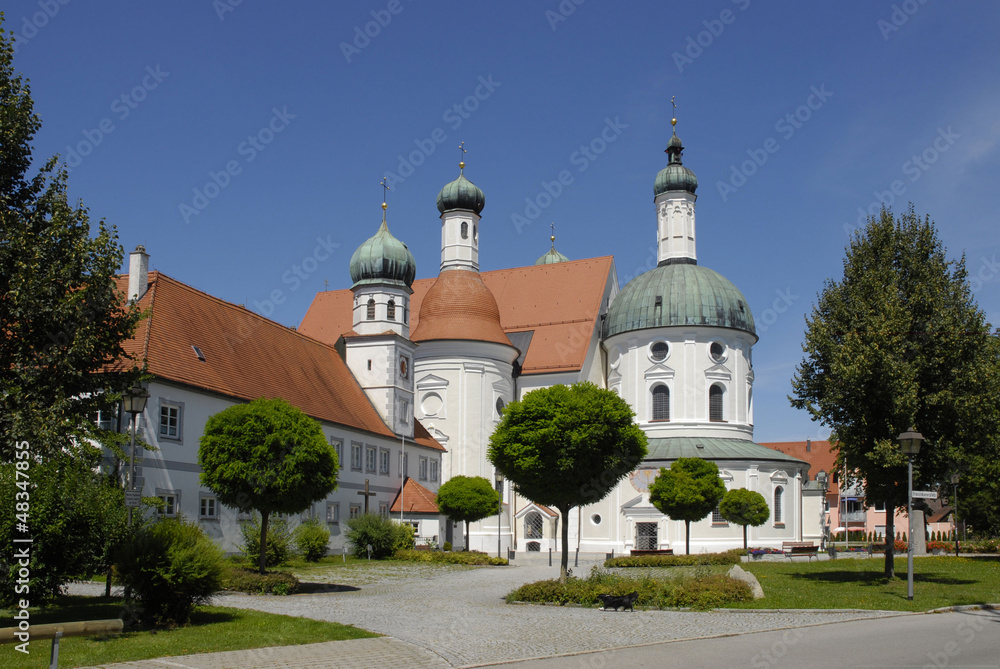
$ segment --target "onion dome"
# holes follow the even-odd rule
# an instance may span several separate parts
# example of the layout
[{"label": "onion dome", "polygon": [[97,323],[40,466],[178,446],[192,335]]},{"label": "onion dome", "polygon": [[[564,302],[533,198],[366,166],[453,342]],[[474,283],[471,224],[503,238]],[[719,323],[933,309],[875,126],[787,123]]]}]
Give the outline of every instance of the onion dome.
[{"label": "onion dome", "polygon": [[458,178],[444,186],[438,194],[436,203],[439,212],[443,214],[449,211],[458,210],[473,211],[476,215],[480,215],[485,206],[485,196],[482,190],[464,177],[464,160],[460,165],[460,174]]},{"label": "onion dome", "polygon": [[681,156],[684,148],[676,133],[676,118],[672,118],[672,123],[674,130],[665,151],[669,157],[669,164],[657,174],[654,185],[654,198],[666,192],[673,191],[685,191],[694,194],[698,185],[697,178],[691,170],[682,165]]},{"label": "onion dome", "polygon": [[744,331],[756,336],[753,316],[744,296],[729,280],[713,270],[691,263],[672,263],[659,266],[631,280],[614,299],[605,320],[605,336],[644,329],[677,326],[703,326],[729,328]]},{"label": "onion dome", "polygon": [[417,326],[411,335],[411,341],[418,342],[436,340],[467,340],[491,342],[513,346],[501,327],[499,310],[494,296],[482,280],[478,272],[461,269],[453,269],[442,272],[423,298],[420,306]]},{"label": "onion dome", "polygon": [[383,284],[410,287],[414,281],[416,268],[414,257],[405,244],[397,239],[390,233],[383,213],[382,223],[375,235],[361,244],[354,253],[350,262],[350,275],[353,282],[352,289],[362,285]]},{"label": "onion dome", "polygon": [[562,262],[568,262],[569,260],[566,256],[555,250],[554,243],[555,236],[553,234],[550,238],[552,245],[549,251],[538,258],[534,264],[537,265],[541,265],[554,264]]}]

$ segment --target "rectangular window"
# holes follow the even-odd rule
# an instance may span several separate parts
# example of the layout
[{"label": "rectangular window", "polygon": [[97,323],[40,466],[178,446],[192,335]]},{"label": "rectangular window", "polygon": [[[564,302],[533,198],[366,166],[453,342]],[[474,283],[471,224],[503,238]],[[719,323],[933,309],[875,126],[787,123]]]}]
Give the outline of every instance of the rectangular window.
[{"label": "rectangular window", "polygon": [[874,511],[879,512],[883,512],[883,514],[886,510],[886,506],[884,500],[883,502],[879,502],[875,503],[874,507]]},{"label": "rectangular window", "polygon": [[200,503],[199,517],[206,520],[218,518],[218,503],[216,497],[212,496],[201,496]]},{"label": "rectangular window", "polygon": [[352,442],[352,452],[351,469],[357,471],[362,471],[362,444],[357,442]]},{"label": "rectangular window", "polygon": [[712,525],[719,525],[728,526],[728,521],[722,517],[718,504],[712,512]]},{"label": "rectangular window", "polygon": [[176,517],[178,510],[178,495],[175,493],[158,493],[157,495],[163,503],[163,508],[158,511],[159,515],[170,517]]},{"label": "rectangular window", "polygon": [[343,468],[342,450],[342,446],[343,442],[341,439],[334,437],[330,437],[329,441],[335,452],[337,457],[338,466]]},{"label": "rectangular window", "polygon": [[114,429],[114,424],[115,410],[111,409],[101,410],[97,411],[96,424],[99,430],[110,430]]},{"label": "rectangular window", "polygon": [[419,461],[419,480],[427,480],[428,470],[428,458],[420,456]]},{"label": "rectangular window", "polygon": [[352,519],[358,517],[361,513],[361,505],[351,503],[349,511],[349,518]]},{"label": "rectangular window", "polygon": [[379,514],[384,517],[389,517],[389,506],[388,502],[379,502]]},{"label": "rectangular window", "polygon": [[390,475],[390,461],[391,453],[389,449],[384,448],[379,450],[379,473],[382,475]]},{"label": "rectangular window", "polygon": [[339,516],[339,502],[328,502],[326,509],[326,522],[333,524],[338,524],[340,519]]},{"label": "rectangular window", "polygon": [[654,550],[658,549],[658,532],[657,523],[647,522],[640,522],[636,524],[636,535],[635,546],[637,550]]},{"label": "rectangular window", "polygon": [[437,459],[432,459],[430,462],[430,480],[435,482],[438,481],[439,473],[439,463]]},{"label": "rectangular window", "polygon": [[366,464],[365,471],[371,473],[376,473],[376,467],[377,449],[373,446],[366,446]]},{"label": "rectangular window", "polygon": [[159,436],[163,438],[180,440],[180,428],[181,406],[172,404],[161,404],[160,408],[159,431]]}]

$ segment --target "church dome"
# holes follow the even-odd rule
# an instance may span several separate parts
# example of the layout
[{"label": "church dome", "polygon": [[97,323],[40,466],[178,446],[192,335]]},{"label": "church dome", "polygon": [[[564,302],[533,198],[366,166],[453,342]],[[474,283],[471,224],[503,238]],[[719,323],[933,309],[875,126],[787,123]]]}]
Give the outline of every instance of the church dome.
[{"label": "church dome", "polygon": [[[697,178],[691,170],[682,165],[681,157],[684,147],[674,131],[665,150],[669,157],[669,164],[657,174],[654,184],[654,198],[669,191],[685,191],[694,194],[698,185]],[[671,121],[676,126],[676,118]]]},{"label": "church dome", "polygon": [[756,336],[754,320],[745,296],[728,280],[713,270],[691,263],[672,263],[659,266],[631,280],[615,298],[608,312],[605,324],[605,336],[644,329],[677,326],[708,326],[741,330]]},{"label": "church dome", "polygon": [[554,235],[550,237],[552,244],[550,250],[538,258],[534,264],[537,265],[541,265],[554,264],[564,262],[568,262],[569,258],[557,251],[554,246],[554,241],[555,237]]},{"label": "church dome", "polygon": [[493,342],[513,346],[501,327],[498,305],[494,296],[482,280],[478,272],[460,269],[442,271],[423,299],[419,309],[418,321],[410,340],[417,342],[435,340],[467,340]]},{"label": "church dome", "polygon": [[438,194],[436,204],[440,213],[456,210],[468,210],[480,215],[485,206],[485,194],[461,173],[458,178],[444,186]]},{"label": "church dome", "polygon": [[414,257],[405,244],[394,237],[389,231],[384,217],[382,223],[374,236],[362,243],[353,254],[350,263],[350,274],[354,288],[360,285],[375,284],[401,285],[409,288],[414,281],[416,269]]}]

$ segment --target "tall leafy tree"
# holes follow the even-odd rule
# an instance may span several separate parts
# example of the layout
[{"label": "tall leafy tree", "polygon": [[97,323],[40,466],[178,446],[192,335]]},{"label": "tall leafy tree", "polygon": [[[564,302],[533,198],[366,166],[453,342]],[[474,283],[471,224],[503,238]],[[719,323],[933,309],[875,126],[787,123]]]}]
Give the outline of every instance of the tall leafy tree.
[{"label": "tall leafy tree", "polygon": [[[885,208],[850,239],[842,279],[827,281],[806,323],[804,356],[792,381],[792,406],[810,411],[814,419],[830,427],[839,444],[838,467],[847,468],[847,484],[862,482],[868,503],[885,502],[887,514],[886,536],[894,536],[894,510],[906,505],[907,463],[895,439],[913,425],[927,438],[914,464],[915,487],[945,481],[954,462],[970,464],[984,483],[1000,477],[997,448],[1000,431],[1000,343],[971,294],[964,258],[949,260],[931,219],[917,216],[912,206],[897,216]],[[892,544],[887,542],[885,577],[894,577]]]},{"label": "tall leafy tree", "polygon": [[726,488],[720,477],[717,465],[701,458],[678,458],[669,469],[662,468],[650,487],[650,502],[660,511],[671,518],[685,521],[686,554],[690,554],[690,523],[704,518],[715,509],[726,492]]},{"label": "tall leafy tree", "polygon": [[561,532],[562,550],[560,580],[564,582],[568,572],[568,514],[573,507],[599,501],[607,495],[624,476],[635,469],[647,452],[647,437],[633,422],[634,413],[626,402],[612,391],[601,389],[589,382],[579,382],[568,387],[561,384],[527,393],[522,400],[512,402],[505,407],[502,419],[491,437],[488,457],[504,477],[512,481],[517,491],[534,502],[554,507],[562,514]]},{"label": "tall leafy tree", "polygon": [[257,510],[261,515],[260,549],[258,566],[261,573],[266,571],[267,526],[270,515],[300,513],[336,488],[339,465],[335,451],[324,437],[319,423],[283,400],[261,398],[247,404],[234,405],[210,417],[200,441],[199,457],[201,483],[217,494],[222,504],[244,511]]},{"label": "tall leafy tree", "polygon": [[[100,221],[94,230],[85,207],[68,202],[66,172],[53,156],[32,176],[29,172],[32,160],[31,142],[41,123],[35,113],[28,83],[13,69],[13,39],[3,28],[0,16],[0,434],[32,439],[32,451],[39,457],[84,446],[94,430],[92,418],[97,409],[111,410],[118,391],[130,386],[137,373],[122,375],[123,343],[132,335],[139,316],[138,309],[125,307],[123,296],[117,291],[115,277],[124,256],[114,228]],[[0,459],[8,460],[13,456],[12,439],[0,441]]]},{"label": "tall leafy tree", "polygon": [[720,515],[726,520],[741,525],[743,529],[743,537],[744,549],[748,548],[747,537],[747,526],[762,526],[770,516],[770,510],[765,499],[760,493],[742,488],[727,491],[720,502],[719,507]]},{"label": "tall leafy tree", "polygon": [[499,505],[499,494],[485,477],[475,477],[457,476],[450,479],[439,488],[436,499],[439,511],[455,522],[465,522],[465,549],[469,551],[469,524],[485,518],[497,513]]}]

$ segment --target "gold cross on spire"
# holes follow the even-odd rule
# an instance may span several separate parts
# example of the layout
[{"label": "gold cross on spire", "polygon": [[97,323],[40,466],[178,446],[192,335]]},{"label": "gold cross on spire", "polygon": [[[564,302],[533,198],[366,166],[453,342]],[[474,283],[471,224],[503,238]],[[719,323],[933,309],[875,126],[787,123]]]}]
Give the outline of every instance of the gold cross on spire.
[{"label": "gold cross on spire", "polygon": [[675,96],[672,96],[671,101],[673,109],[672,119],[671,122],[672,126],[676,126],[677,122],[676,113],[676,109]]},{"label": "gold cross on spire", "polygon": [[388,189],[389,191],[389,186],[386,182],[386,177],[384,177],[380,183],[384,190],[383,195],[383,200],[382,207],[384,212],[387,208],[387,204],[386,199]]},{"label": "gold cross on spire", "polygon": [[552,244],[552,248],[554,251],[554,243],[555,237],[554,233],[555,225],[553,221],[550,225],[551,231],[550,240]]},{"label": "gold cross on spire", "polygon": [[468,151],[464,147],[464,140],[460,144],[461,157],[460,158],[460,171],[464,172],[465,163],[464,160],[464,154]]}]

